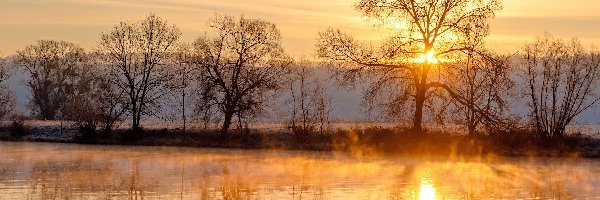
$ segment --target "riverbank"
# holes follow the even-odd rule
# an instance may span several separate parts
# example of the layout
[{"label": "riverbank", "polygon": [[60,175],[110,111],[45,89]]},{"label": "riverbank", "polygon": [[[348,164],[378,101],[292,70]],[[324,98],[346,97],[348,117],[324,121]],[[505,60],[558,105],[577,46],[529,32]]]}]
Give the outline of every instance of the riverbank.
[{"label": "riverbank", "polygon": [[184,131],[177,129],[162,129],[144,130],[137,133],[127,130],[116,130],[110,133],[81,134],[79,130],[71,128],[62,128],[55,126],[2,126],[0,130],[0,140],[7,141],[20,141],[74,143],[112,145],[174,146],[191,147],[204,147],[258,149],[293,150],[328,151],[339,151],[348,152],[359,155],[394,154],[402,154],[449,157],[462,156],[510,156],[555,157],[579,157],[600,158],[600,139],[580,134],[572,134],[559,139],[543,139],[528,131],[502,132],[490,134],[470,135],[459,134],[451,132],[432,131],[422,134],[415,134],[407,129],[375,126],[360,128],[339,129],[324,134],[314,133],[307,133],[303,134],[285,130],[256,129],[243,134],[233,129],[230,134],[224,137],[220,135],[217,129],[199,129]]}]

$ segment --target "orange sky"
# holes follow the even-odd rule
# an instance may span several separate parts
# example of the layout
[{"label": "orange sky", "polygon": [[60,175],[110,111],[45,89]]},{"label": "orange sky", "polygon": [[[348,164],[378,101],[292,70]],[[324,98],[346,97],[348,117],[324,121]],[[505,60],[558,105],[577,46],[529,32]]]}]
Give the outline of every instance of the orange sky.
[{"label": "orange sky", "polygon": [[[353,5],[357,0],[145,0],[0,0],[0,52],[5,55],[10,54],[39,39],[59,39],[75,42],[87,49],[94,48],[100,32],[109,31],[112,26],[123,20],[137,20],[152,12],[179,26],[183,33],[183,41],[191,41],[199,35],[208,30],[205,24],[207,19],[215,13],[242,14],[252,17],[259,17],[275,22],[282,31],[286,51],[295,56],[311,56],[314,52],[314,44],[317,32],[330,27],[335,27],[351,33],[358,38],[375,41],[385,35],[385,31],[379,30],[353,10]],[[557,36],[566,37],[579,37],[585,45],[600,44],[600,3],[596,0],[504,0],[504,8],[492,22],[492,34],[488,40],[488,46],[502,52],[514,51],[535,37],[547,31]]]}]

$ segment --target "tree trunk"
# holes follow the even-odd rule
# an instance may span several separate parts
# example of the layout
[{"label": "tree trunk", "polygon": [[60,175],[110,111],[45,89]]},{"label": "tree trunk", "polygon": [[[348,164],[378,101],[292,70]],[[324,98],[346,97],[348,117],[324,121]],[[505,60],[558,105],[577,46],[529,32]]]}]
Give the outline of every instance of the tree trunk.
[{"label": "tree trunk", "polygon": [[418,87],[415,102],[416,100],[415,111],[413,121],[413,130],[414,132],[419,134],[423,132],[422,121],[423,113],[423,109],[425,98],[425,91],[422,87]]},{"label": "tree trunk", "polygon": [[476,130],[475,124],[469,121],[468,124],[468,133],[471,137],[472,136],[475,134],[475,128]]},{"label": "tree trunk", "polygon": [[133,119],[133,123],[132,128],[133,128],[133,132],[137,133],[140,129],[139,118],[138,120],[137,115],[134,115]]},{"label": "tree trunk", "polygon": [[136,123],[135,124],[136,131],[140,131],[141,129],[141,122],[140,124],[141,119],[141,107],[139,108],[140,110],[137,111]]},{"label": "tree trunk", "polygon": [[[423,111],[424,103],[426,99],[426,93],[428,89],[427,82],[427,74],[429,70],[428,64],[424,64],[423,68],[421,70],[417,75],[419,75],[415,79],[416,92],[415,97],[415,110],[413,122],[413,131],[418,134],[423,133],[422,121],[423,117]],[[424,51],[427,52],[429,51]]]},{"label": "tree trunk", "polygon": [[[418,134],[422,134],[423,132],[422,122],[423,116],[423,111],[424,103],[426,99],[426,95],[428,88],[427,78],[429,70],[431,66],[430,65],[429,60],[425,60],[422,67],[415,75],[414,73],[415,77],[414,81],[416,90],[415,99],[415,110],[413,122],[413,131]],[[426,53],[431,51],[432,45],[426,43],[424,54],[428,54]]]},{"label": "tree trunk", "polygon": [[186,81],[187,70],[183,69],[185,70],[182,70],[182,86],[183,84],[182,93],[182,110],[183,128],[183,133],[187,132],[186,131],[186,107],[185,101],[186,93],[185,89],[187,88],[187,79]]},{"label": "tree trunk", "polygon": [[232,121],[232,118],[234,114],[233,112],[226,112],[224,117],[224,121],[221,130],[221,136],[225,137],[228,133],[228,131]]},{"label": "tree trunk", "polygon": [[565,126],[558,125],[560,126],[558,127],[554,130],[553,131],[552,136],[550,137],[555,138],[562,138],[564,135],[566,128]]},{"label": "tree trunk", "polygon": [[137,105],[137,101],[133,100],[132,101],[132,128],[134,133],[137,133],[140,129],[139,118],[138,120],[139,115],[138,114],[139,110]]}]

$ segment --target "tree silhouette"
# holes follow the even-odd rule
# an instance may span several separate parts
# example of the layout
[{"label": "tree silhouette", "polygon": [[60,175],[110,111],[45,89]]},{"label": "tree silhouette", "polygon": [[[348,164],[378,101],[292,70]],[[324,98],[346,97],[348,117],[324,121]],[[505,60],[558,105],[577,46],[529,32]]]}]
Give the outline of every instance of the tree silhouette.
[{"label": "tree silhouette", "polygon": [[159,100],[168,90],[165,86],[166,82],[171,79],[167,60],[172,55],[172,51],[181,34],[178,28],[174,25],[169,25],[166,21],[155,15],[151,14],[144,19],[135,23],[123,22],[114,27],[112,31],[102,34],[100,39],[99,46],[100,52],[106,55],[106,64],[111,66],[110,71],[112,74],[114,84],[128,96],[128,110],[132,116],[132,127],[134,131],[139,131],[141,115],[150,115],[154,114],[154,110],[160,106]]},{"label": "tree silhouette", "polygon": [[67,119],[74,121],[80,128],[86,128],[90,131],[94,130],[99,126],[105,133],[109,132],[113,129],[117,122],[121,121],[122,116],[125,114],[128,102],[125,93],[116,86],[113,81],[113,76],[110,72],[109,66],[103,65],[102,62],[103,55],[92,53],[88,55],[88,66],[85,71],[79,74],[80,83],[78,86],[79,90],[71,99],[65,111]]},{"label": "tree silhouette", "polygon": [[568,42],[545,35],[533,43],[527,45],[524,49],[525,54],[523,56],[526,73],[525,79],[528,83],[528,89],[527,94],[530,98],[529,104],[532,110],[531,114],[533,119],[534,125],[538,133],[545,137],[563,137],[566,128],[574,119],[578,115],[595,104],[600,100],[596,93],[598,83],[600,79],[600,54],[597,52],[589,52],[584,49],[578,40]]},{"label": "tree silhouette", "polygon": [[237,19],[232,16],[222,15],[216,15],[208,24],[215,32],[216,37],[201,36],[193,44],[195,56],[194,63],[198,66],[200,75],[199,84],[201,96],[199,104],[200,110],[209,110],[216,107],[224,117],[221,132],[222,136],[227,134],[233,118],[236,114],[240,123],[243,118],[253,115],[261,109],[266,100],[270,98],[267,93],[279,88],[280,81],[288,71],[287,67],[292,61],[284,54],[281,45],[281,36],[280,32],[273,23],[258,19],[247,18],[242,16]]},{"label": "tree silhouette", "polygon": [[294,63],[291,72],[288,76],[291,108],[291,127],[296,134],[304,134],[313,132],[316,130],[322,134],[325,132],[330,120],[329,120],[332,107],[331,97],[327,93],[323,80],[320,80],[316,73],[317,66],[312,62],[303,60]]},{"label": "tree silhouette", "polygon": [[[508,61],[511,56],[500,56],[493,53],[482,48],[482,38],[477,35],[467,35],[466,44],[471,46],[466,51],[462,51],[464,59],[457,60],[454,64],[448,65],[447,69],[449,74],[455,74],[452,81],[448,81],[448,85],[461,95],[461,99],[468,105],[477,105],[480,107],[465,106],[464,103],[459,103],[454,106],[454,111],[460,114],[456,118],[461,120],[466,127],[469,134],[473,135],[480,124],[484,124],[489,128],[501,128],[506,125],[500,117],[505,115],[508,105],[507,99],[513,95],[512,91],[514,86],[513,80],[508,76],[512,71]],[[485,117],[494,117],[494,120],[490,120]]]},{"label": "tree silhouette", "polygon": [[58,113],[64,114],[64,108],[66,103],[74,95],[78,88],[80,74],[84,71],[86,55],[83,49],[77,45],[66,41],[44,40],[40,40],[34,45],[29,45],[24,49],[17,52],[16,62],[24,68],[29,73],[30,77],[26,84],[31,88],[32,96],[30,106],[35,114],[40,118],[45,119],[56,119]]},{"label": "tree silhouette", "polygon": [[[484,36],[488,34],[489,30],[488,22],[502,6],[500,0],[428,0],[424,1],[412,0],[362,0],[356,4],[356,8],[364,16],[384,22],[392,21],[407,25],[395,35],[387,39],[379,50],[355,40],[351,35],[332,29],[319,33],[317,48],[319,56],[345,65],[350,77],[358,72],[365,71],[382,73],[384,78],[378,83],[387,83],[394,82],[405,91],[398,98],[390,99],[404,101],[411,98],[414,102],[413,128],[415,132],[422,132],[423,108],[432,91],[439,89],[446,91],[453,99],[475,110],[482,110],[471,104],[441,79],[433,81],[430,76],[433,70],[439,69],[454,61],[458,52],[470,50],[472,47],[467,44],[465,35],[475,34]],[[442,77],[447,80],[451,77]]]}]

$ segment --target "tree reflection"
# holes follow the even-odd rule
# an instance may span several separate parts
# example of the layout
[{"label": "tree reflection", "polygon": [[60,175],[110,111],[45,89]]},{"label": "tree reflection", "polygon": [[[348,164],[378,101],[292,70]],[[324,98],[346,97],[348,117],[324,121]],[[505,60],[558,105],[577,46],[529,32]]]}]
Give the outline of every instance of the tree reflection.
[{"label": "tree reflection", "polygon": [[421,178],[419,186],[419,200],[435,200],[436,194],[436,190],[431,179],[423,178]]}]

